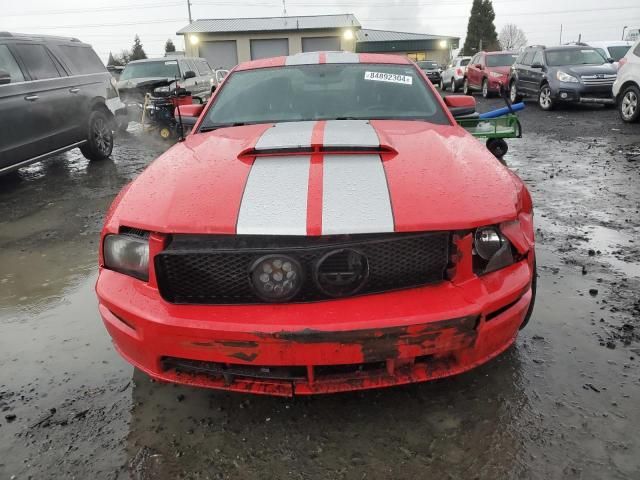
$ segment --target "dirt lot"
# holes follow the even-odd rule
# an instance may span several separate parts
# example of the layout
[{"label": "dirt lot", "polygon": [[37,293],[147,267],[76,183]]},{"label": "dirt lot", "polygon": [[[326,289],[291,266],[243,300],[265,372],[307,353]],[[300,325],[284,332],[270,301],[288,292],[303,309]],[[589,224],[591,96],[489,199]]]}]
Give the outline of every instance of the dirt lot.
[{"label": "dirt lot", "polygon": [[[470,373],[442,381],[387,390],[288,400],[223,393],[157,384],[132,369],[114,351],[97,313],[93,287],[96,277],[96,248],[104,211],[120,187],[142,170],[166,145],[149,142],[136,130],[120,138],[112,160],[90,165],[75,151],[0,179],[0,478],[215,479],[325,478],[368,479],[438,478],[465,479],[557,478],[580,479],[638,479],[640,474],[640,217],[640,126],[622,125],[613,109],[573,108],[545,114],[531,104],[521,115],[526,137],[510,143],[509,164],[528,183],[535,201],[538,243],[539,287],[535,316],[514,347],[494,361]],[[481,111],[501,102],[478,100]]]}]

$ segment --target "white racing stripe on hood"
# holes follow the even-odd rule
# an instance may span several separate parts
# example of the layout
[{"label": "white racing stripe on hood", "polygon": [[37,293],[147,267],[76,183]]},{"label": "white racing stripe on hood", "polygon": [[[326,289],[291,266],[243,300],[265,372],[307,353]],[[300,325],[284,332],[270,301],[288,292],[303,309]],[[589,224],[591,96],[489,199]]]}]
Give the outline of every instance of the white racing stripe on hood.
[{"label": "white racing stripe on hood", "polygon": [[278,123],[264,132],[258,140],[254,148],[258,151],[262,150],[281,149],[308,148],[311,146],[311,140],[313,129],[317,122],[313,121],[304,121],[302,122],[288,122]]},{"label": "white racing stripe on hood", "polygon": [[379,138],[374,128],[366,120],[332,120],[326,122],[324,130],[324,146],[329,147],[370,147],[374,148],[379,147]]},{"label": "white racing stripe on hood", "polygon": [[323,162],[323,196],[322,235],[337,234],[377,233],[394,232],[394,223],[389,192],[381,157],[377,154],[367,155],[325,155]]},{"label": "white racing stripe on hood", "polygon": [[237,234],[305,235],[307,231],[307,201],[310,163],[310,156],[283,156],[261,157],[256,158],[249,174],[242,199],[237,224]]}]

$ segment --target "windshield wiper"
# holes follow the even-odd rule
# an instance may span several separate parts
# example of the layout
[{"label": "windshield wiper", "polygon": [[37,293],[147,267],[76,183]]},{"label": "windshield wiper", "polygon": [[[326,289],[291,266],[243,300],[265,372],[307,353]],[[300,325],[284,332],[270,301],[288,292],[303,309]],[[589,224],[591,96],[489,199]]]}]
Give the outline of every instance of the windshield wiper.
[{"label": "windshield wiper", "polygon": [[245,122],[235,122],[231,123],[226,123],[214,124],[201,127],[198,131],[202,133],[212,131],[220,128],[224,128],[247,125],[247,123]]}]

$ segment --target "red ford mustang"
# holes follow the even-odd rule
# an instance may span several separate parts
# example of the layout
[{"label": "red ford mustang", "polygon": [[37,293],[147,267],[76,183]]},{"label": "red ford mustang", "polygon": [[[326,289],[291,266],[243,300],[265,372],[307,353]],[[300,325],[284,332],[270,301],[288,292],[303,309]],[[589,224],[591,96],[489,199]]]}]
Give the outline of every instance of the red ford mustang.
[{"label": "red ford mustang", "polygon": [[285,396],[363,389],[418,382],[458,374],[491,360],[510,346],[530,316],[535,295],[535,263],[531,197],[521,180],[492,156],[485,147],[457,125],[452,113],[467,113],[476,106],[470,97],[441,99],[416,65],[399,56],[331,52],[301,54],[246,63],[235,67],[207,105],[179,107],[182,115],[199,117],[191,134],[154,161],[140,176],[121,191],[110,208],[102,234],[97,289],[100,313],[118,351],[131,363],[157,380],[215,388]]}]

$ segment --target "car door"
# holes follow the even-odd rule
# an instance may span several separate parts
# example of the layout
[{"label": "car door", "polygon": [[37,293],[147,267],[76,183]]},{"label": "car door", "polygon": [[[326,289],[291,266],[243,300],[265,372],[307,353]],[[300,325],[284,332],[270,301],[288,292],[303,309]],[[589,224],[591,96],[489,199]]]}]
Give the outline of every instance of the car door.
[{"label": "car door", "polygon": [[204,96],[208,96],[211,92],[212,88],[216,85],[215,75],[213,71],[205,59],[194,59],[196,66],[198,75],[201,80],[202,91]]},{"label": "car door", "polygon": [[16,42],[9,47],[21,67],[30,81],[24,84],[22,102],[23,114],[30,118],[27,130],[32,146],[27,149],[30,157],[42,155],[69,145],[69,139],[73,137],[74,123],[70,118],[69,107],[72,95],[63,80],[67,75],[56,62],[47,47],[43,44],[38,43]]},{"label": "car door", "polygon": [[535,54],[536,50],[530,50],[525,53],[519,66],[518,73],[519,79],[518,86],[521,91],[527,94],[531,94],[535,93],[532,84],[533,86],[531,75],[531,66],[532,60]]},{"label": "car door", "polygon": [[476,89],[480,88],[482,81],[483,72],[485,61],[485,55],[477,54],[471,72],[469,76],[470,80],[470,85]]},{"label": "car door", "polygon": [[0,130],[0,170],[16,164],[35,156],[34,146],[30,140],[29,132],[31,121],[24,108],[25,104],[24,96],[28,94],[29,84],[24,82],[28,80],[7,44],[0,44],[0,70],[9,74],[9,82],[0,84],[0,116],[4,119],[3,126]]},{"label": "car door", "polygon": [[531,92],[537,94],[545,74],[546,67],[544,65],[544,61],[543,54],[542,50],[537,50],[535,53],[531,62],[529,77]]},{"label": "car door", "polygon": [[[180,83],[182,86],[194,96],[200,96],[201,94],[200,88],[202,88],[198,86],[198,75],[192,62],[186,59],[179,60],[179,62],[182,79]],[[196,75],[191,78],[185,78],[188,72],[192,72]]]},{"label": "car door", "polygon": [[475,56],[473,56],[469,63],[467,67],[466,75],[468,82],[470,86],[474,84],[473,78],[474,79],[477,75],[477,63],[479,56],[477,53]]}]

